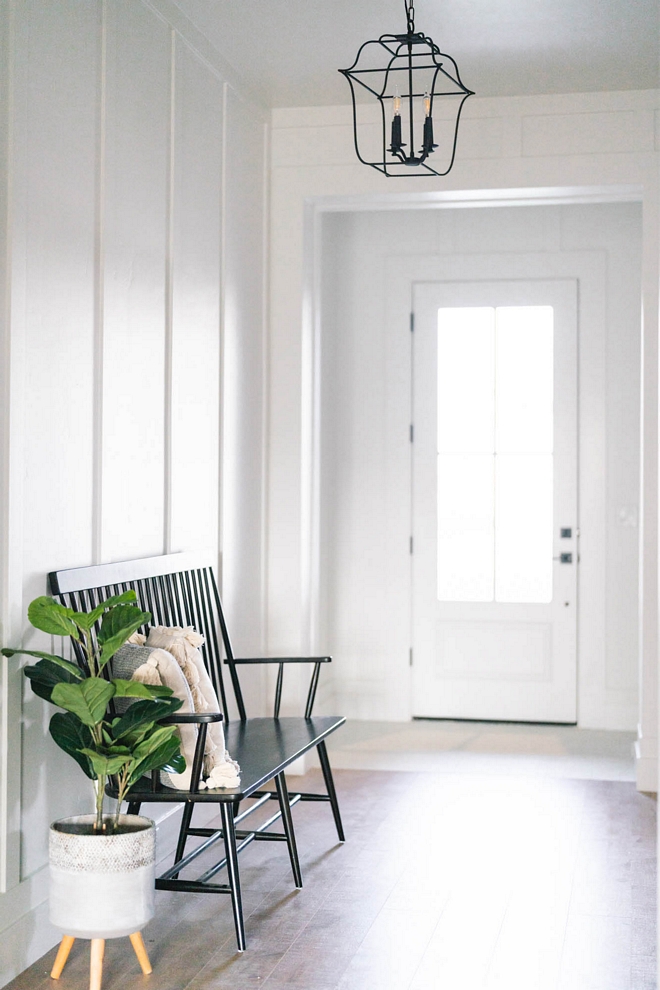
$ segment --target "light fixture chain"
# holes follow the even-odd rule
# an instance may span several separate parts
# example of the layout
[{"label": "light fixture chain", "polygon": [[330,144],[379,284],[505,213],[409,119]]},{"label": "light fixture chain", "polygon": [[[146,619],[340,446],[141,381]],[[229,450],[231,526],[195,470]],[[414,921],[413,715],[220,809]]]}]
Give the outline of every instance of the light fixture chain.
[{"label": "light fixture chain", "polygon": [[406,13],[408,33],[413,34],[415,33],[414,12],[414,0],[404,0],[404,4]]}]

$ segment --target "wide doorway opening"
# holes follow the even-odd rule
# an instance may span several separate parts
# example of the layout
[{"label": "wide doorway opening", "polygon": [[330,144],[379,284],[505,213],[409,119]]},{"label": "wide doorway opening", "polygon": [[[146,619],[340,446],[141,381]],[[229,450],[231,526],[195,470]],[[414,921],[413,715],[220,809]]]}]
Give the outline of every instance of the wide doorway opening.
[{"label": "wide doorway opening", "polygon": [[388,723],[419,717],[575,724],[583,730],[635,733],[638,716],[640,362],[642,209],[638,202],[377,210],[323,214],[320,235],[319,646],[335,657],[326,703],[354,720]]}]

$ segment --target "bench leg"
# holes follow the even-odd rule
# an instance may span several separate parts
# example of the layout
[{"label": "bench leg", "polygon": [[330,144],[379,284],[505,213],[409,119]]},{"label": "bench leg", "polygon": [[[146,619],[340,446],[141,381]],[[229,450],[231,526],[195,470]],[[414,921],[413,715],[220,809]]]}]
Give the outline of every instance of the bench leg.
[{"label": "bench leg", "polygon": [[[184,805],[181,823],[174,861],[176,863],[183,858],[192,816],[194,808],[194,802],[188,800]],[[178,879],[178,873],[172,876],[172,879]]]},{"label": "bench leg", "polygon": [[128,807],[127,813],[130,815],[139,815],[141,804],[140,802],[135,801],[133,802],[129,802]]},{"label": "bench leg", "polygon": [[294,829],[288,792],[284,772],[282,772],[275,777],[276,784],[283,825],[287,843],[295,884],[297,888],[302,888],[303,884],[298,856]]},{"label": "bench leg", "polygon": [[221,802],[220,806],[222,815],[223,833],[229,883],[231,890],[231,897],[236,933],[238,952],[245,951],[246,945],[241,896],[239,871],[234,822],[234,806],[228,802]]},{"label": "bench leg", "polygon": [[321,741],[317,746],[317,750],[319,757],[323,775],[331,805],[338,836],[340,842],[345,842],[345,837],[340,812],[331,769],[326,747],[325,741]]}]

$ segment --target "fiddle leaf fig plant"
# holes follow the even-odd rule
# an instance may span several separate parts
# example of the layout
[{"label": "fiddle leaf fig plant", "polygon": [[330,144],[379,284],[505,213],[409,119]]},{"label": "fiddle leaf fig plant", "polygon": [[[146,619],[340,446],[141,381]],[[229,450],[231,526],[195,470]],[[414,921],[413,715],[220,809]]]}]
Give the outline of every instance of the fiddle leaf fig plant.
[{"label": "fiddle leaf fig plant", "polygon": [[[113,827],[117,826],[121,806],[130,787],[145,774],[158,769],[180,774],[186,767],[176,726],[158,724],[181,707],[182,702],[173,697],[170,688],[103,676],[108,662],[133,633],[151,620],[151,614],[140,611],[134,590],[107,599],[90,612],[77,612],[44,595],[36,599],[28,607],[28,619],[34,627],[51,635],[71,637],[80,644],[85,660],[85,669],[59,656],[39,651],[2,649],[2,654],[8,657],[19,654],[37,658],[38,663],[23,668],[35,694],[61,709],[50,718],[50,733],[56,744],[76,761],[88,778],[94,782],[96,797],[95,830],[105,830],[103,810],[106,784],[110,776],[116,776],[118,798]],[[114,698],[133,699],[122,714],[113,714],[110,704]]]}]

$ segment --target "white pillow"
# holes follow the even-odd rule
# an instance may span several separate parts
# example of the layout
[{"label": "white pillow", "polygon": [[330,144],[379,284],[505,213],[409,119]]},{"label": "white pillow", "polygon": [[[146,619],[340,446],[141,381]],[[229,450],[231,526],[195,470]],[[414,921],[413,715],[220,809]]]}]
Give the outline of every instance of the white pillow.
[{"label": "white pillow", "polygon": [[[125,644],[112,658],[112,671],[113,677],[136,680],[146,684],[162,685],[171,689],[174,696],[182,702],[179,712],[183,714],[194,713],[195,709],[190,689],[183,672],[177,662],[171,654],[162,649],[140,645],[136,636],[135,641]],[[181,751],[186,761],[186,770],[180,774],[171,774],[161,770],[161,780],[165,785],[187,791],[190,787],[191,777],[197,737],[197,728],[193,725],[178,725],[177,730],[181,740]],[[115,704],[119,713],[126,710],[131,703],[131,699],[116,699]],[[139,637],[144,643],[144,636]]]},{"label": "white pillow", "polygon": [[[216,694],[199,649],[205,640],[191,627],[184,628],[159,626],[151,628],[147,641],[147,646],[165,650],[175,658],[183,673],[190,689],[194,711],[198,713],[219,712],[220,708]],[[208,725],[204,767],[204,780],[200,782],[200,787],[217,788],[234,788],[240,785],[240,767],[226,752],[222,722],[215,722]]]}]

